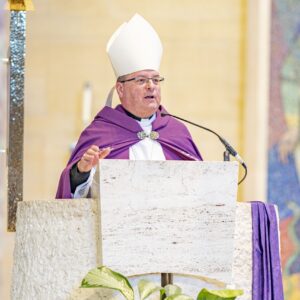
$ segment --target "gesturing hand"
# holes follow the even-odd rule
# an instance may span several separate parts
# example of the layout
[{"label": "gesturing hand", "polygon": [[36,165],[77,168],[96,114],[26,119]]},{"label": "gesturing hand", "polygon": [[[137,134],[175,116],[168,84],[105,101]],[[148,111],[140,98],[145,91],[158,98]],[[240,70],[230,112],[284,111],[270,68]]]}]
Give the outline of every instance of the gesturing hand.
[{"label": "gesturing hand", "polygon": [[104,158],[110,153],[111,149],[111,147],[103,148],[104,149],[99,149],[99,147],[95,145],[92,145],[83,155],[79,162],[77,163],[77,167],[80,173],[81,172],[89,172],[94,166],[98,164],[99,159],[103,159]]}]

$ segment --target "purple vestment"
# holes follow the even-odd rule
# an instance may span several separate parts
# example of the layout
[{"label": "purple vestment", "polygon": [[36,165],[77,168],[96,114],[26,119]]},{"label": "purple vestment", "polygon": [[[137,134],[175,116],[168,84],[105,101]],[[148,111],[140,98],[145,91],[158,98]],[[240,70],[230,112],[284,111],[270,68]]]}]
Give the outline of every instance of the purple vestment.
[{"label": "purple vestment", "polygon": [[252,230],[253,252],[252,283],[252,300],[284,300],[283,291],[279,245],[277,217],[274,205],[260,202],[251,202],[252,214]]},{"label": "purple vestment", "polygon": [[[61,199],[72,198],[71,194],[70,177],[70,170],[75,163],[79,161],[87,149],[92,145],[96,145],[100,148],[111,146],[113,149],[106,159],[129,159],[129,148],[140,141],[137,135],[142,129],[136,120],[128,116],[122,106],[118,105],[115,109],[109,107],[105,107],[98,113],[93,121],[82,133],[69,161],[60,178],[56,198]],[[161,105],[155,120],[152,124],[152,131],[159,132],[159,137],[157,140],[161,145],[165,156],[167,160],[203,160],[187,128],[179,121],[169,116],[161,117],[160,112],[168,113]]]},{"label": "purple vestment", "polygon": [[[270,204],[266,204],[258,202],[252,202],[253,255],[252,300],[283,300],[283,294],[278,236],[277,219],[274,206]],[[70,169],[82,156],[87,149],[92,145],[96,145],[102,148],[110,146],[114,149],[106,159],[129,159],[129,147],[140,141],[137,135],[142,129],[137,122],[126,114],[123,108],[119,105],[114,109],[105,106],[97,115],[91,124],[83,131],[77,144],[66,167],[62,173],[59,183],[56,198],[71,198],[70,175]],[[162,147],[165,156],[167,160],[203,160],[186,127],[180,122],[170,116],[161,117],[160,112],[166,112],[164,108],[160,107],[156,119],[152,124],[152,130],[158,132],[159,136],[158,140]]]}]

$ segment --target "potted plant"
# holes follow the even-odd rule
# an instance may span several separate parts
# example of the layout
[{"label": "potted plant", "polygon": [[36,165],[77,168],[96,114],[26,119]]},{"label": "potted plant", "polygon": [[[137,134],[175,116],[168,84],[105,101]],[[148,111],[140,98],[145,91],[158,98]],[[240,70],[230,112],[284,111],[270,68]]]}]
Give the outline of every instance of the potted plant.
[{"label": "potted plant", "polygon": [[[83,279],[81,284],[81,288],[106,288],[119,291],[127,300],[134,300],[134,291],[129,281],[125,276],[110,269],[104,266],[91,269]],[[162,287],[150,281],[142,279],[138,284],[138,288],[140,300],[146,299],[154,293],[159,292],[160,299],[171,300],[194,300],[193,298],[187,295],[183,294],[181,288],[176,285],[169,285]],[[203,288],[198,294],[196,300],[233,300],[244,293],[242,290],[225,289],[223,290],[210,290]]]}]

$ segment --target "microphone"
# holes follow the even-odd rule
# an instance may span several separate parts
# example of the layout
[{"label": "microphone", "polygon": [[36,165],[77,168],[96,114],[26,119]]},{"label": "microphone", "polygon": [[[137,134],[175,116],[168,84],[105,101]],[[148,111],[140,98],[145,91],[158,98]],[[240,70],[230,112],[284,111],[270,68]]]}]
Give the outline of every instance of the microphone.
[{"label": "microphone", "polygon": [[227,142],[224,138],[214,131],[208,128],[190,121],[174,115],[167,113],[161,113],[161,115],[162,117],[169,116],[180,120],[184,122],[188,123],[192,125],[210,132],[217,136],[218,138],[224,146],[227,152],[235,158],[243,167],[245,171],[244,177],[237,183],[240,184],[246,178],[247,174],[247,167],[245,162],[235,149]]}]

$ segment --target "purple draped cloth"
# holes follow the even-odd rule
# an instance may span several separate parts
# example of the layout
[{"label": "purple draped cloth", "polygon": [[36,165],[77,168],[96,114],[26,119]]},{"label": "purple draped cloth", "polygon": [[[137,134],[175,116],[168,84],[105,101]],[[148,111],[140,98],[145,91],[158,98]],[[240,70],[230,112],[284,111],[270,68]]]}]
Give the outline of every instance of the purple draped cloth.
[{"label": "purple draped cloth", "polygon": [[252,282],[252,300],[284,300],[283,292],[282,277],[281,270],[280,255],[277,217],[275,207],[273,204],[268,204],[261,202],[251,202],[252,214],[252,223],[253,259]]},{"label": "purple draped cloth", "polygon": [[[70,171],[73,165],[79,161],[87,149],[92,145],[96,145],[100,148],[108,147],[112,147],[112,150],[106,159],[129,159],[129,148],[140,141],[137,133],[143,130],[136,120],[128,116],[122,106],[118,105],[115,109],[109,107],[105,107],[98,113],[93,121],[82,133],[69,161],[60,178],[59,184],[56,196],[57,199],[62,199],[71,198]],[[159,137],[157,140],[161,145],[165,156],[167,160],[203,160],[187,129],[180,121],[168,116],[162,117],[161,112],[168,113],[161,105],[152,126],[152,131],[159,132]]]}]

